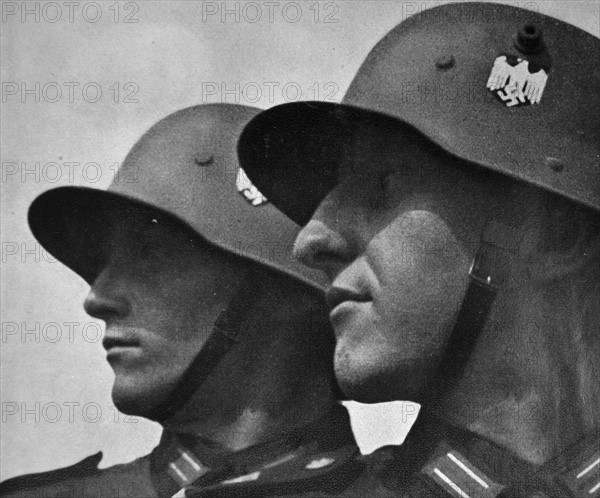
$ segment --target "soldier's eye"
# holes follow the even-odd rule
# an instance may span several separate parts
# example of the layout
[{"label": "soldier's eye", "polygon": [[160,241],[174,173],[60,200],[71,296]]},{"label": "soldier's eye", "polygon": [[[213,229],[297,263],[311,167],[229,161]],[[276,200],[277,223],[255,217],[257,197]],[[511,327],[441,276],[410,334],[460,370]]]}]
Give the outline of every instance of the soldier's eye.
[{"label": "soldier's eye", "polygon": [[389,178],[390,174],[385,174],[387,175],[382,175],[380,178],[380,186],[381,190],[385,192],[388,187],[389,183]]},{"label": "soldier's eye", "polygon": [[390,171],[380,177],[380,192],[379,209],[381,210],[388,211],[394,209],[403,196],[403,186],[404,180],[403,173],[399,171]]},{"label": "soldier's eye", "polygon": [[[383,173],[376,176],[374,181],[371,180],[372,189],[369,189],[370,192],[369,207],[371,211],[380,211],[385,208],[392,192],[393,187],[390,182],[391,173]],[[366,178],[363,178],[363,182],[370,181]]]},{"label": "soldier's eye", "polygon": [[394,171],[393,172],[389,172],[385,174],[380,177],[380,185],[382,192],[386,195],[390,195],[394,193],[398,188],[398,180],[399,176],[398,172]]},{"label": "soldier's eye", "polygon": [[149,261],[153,260],[157,258],[159,253],[159,246],[152,241],[148,241],[141,244],[139,248],[139,257],[144,261]]}]

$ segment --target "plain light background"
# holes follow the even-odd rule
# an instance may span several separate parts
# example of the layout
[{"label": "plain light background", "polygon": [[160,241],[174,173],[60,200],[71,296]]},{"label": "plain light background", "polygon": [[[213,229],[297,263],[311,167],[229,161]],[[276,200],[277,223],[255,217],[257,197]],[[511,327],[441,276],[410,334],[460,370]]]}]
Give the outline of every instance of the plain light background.
[{"label": "plain light background", "polygon": [[[26,223],[27,207],[40,192],[62,185],[85,185],[105,189],[113,178],[115,168],[139,136],[160,118],[178,109],[206,102],[229,101],[265,108],[296,99],[340,100],[366,54],[383,35],[406,17],[441,2],[352,1],[206,2],[176,1],[119,2],[82,0],[71,12],[64,2],[2,2],[2,171],[1,190],[2,296],[1,389],[2,401],[1,440],[1,478],[70,465],[101,449],[104,453],[103,466],[131,460],[150,451],[158,442],[161,427],[145,420],[116,413],[110,398],[112,376],[101,345],[101,324],[86,316],[81,306],[88,288],[80,278],[52,259],[36,243]],[[374,407],[351,407],[358,436],[371,442],[368,451],[383,443],[401,440],[416,411],[413,404]],[[504,1],[573,23],[599,37],[600,1],[581,1]],[[23,5],[31,12],[22,17]]]}]

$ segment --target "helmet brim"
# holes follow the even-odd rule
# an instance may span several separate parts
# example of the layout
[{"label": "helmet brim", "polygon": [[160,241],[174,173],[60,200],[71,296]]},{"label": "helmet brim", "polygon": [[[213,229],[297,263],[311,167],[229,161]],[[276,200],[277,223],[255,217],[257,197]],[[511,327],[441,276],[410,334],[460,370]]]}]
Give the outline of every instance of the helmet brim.
[{"label": "helmet brim", "polygon": [[322,287],[293,268],[277,262],[258,257],[251,252],[223,241],[207,237],[181,218],[155,205],[122,193],[85,187],[66,186],[56,188],[40,194],[31,204],[28,213],[28,222],[33,235],[48,253],[83,278],[91,286],[107,262],[109,246],[117,220],[140,219],[139,214],[145,215],[149,220],[155,216],[171,224],[190,230],[190,237],[198,237],[208,245],[216,248],[281,274],[300,281],[312,288],[322,291]]},{"label": "helmet brim", "polygon": [[[91,285],[107,261],[107,249],[115,222],[120,219],[133,218],[134,214],[145,213],[175,219],[173,215],[156,207],[125,195],[86,187],[65,186],[44,192],[33,201],[28,212],[28,223],[33,234],[42,246],[55,258],[77,273]],[[178,224],[185,222],[177,219]]]},{"label": "helmet brim", "polygon": [[395,118],[349,105],[323,102],[297,102],[276,106],[257,115],[245,127],[238,142],[238,154],[240,163],[253,183],[274,205],[296,223],[302,226],[308,222],[321,201],[337,184],[338,170],[344,159],[345,153],[361,123],[372,122],[388,122],[396,127],[405,127],[413,133],[419,133],[411,126]]}]

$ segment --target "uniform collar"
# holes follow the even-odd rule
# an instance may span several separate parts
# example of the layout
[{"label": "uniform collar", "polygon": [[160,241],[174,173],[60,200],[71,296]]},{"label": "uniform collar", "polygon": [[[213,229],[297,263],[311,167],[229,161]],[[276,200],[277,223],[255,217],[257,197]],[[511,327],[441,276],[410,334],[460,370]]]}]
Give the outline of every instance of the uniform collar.
[{"label": "uniform collar", "polygon": [[159,444],[150,455],[152,478],[159,495],[169,497],[175,495],[184,488],[193,489],[192,493],[201,494],[208,489],[227,487],[272,485],[273,483],[309,480],[342,467],[356,455],[359,451],[351,431],[348,414],[344,407],[336,405],[326,416],[277,438],[225,456],[217,457],[207,454],[206,445],[200,444],[198,439],[165,430]]},{"label": "uniform collar", "polygon": [[459,497],[481,498],[520,497],[584,497],[600,496],[600,430],[595,431],[571,446],[543,465],[537,466],[518,458],[512,452],[477,434],[447,424],[439,420],[420,417],[417,421],[401,447],[388,448],[379,455],[388,461],[382,474],[388,486],[404,496]]}]

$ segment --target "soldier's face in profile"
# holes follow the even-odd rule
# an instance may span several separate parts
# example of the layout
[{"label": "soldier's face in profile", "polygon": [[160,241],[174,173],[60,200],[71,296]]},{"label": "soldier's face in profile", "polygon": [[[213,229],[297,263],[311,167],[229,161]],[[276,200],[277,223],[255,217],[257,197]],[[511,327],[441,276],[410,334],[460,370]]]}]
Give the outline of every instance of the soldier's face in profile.
[{"label": "soldier's face in profile", "polygon": [[444,176],[444,158],[434,154],[421,144],[410,143],[401,133],[382,135],[374,128],[367,127],[360,131],[340,168],[337,187],[322,201],[312,218],[296,239],[296,256],[306,264],[324,270],[331,283],[327,296],[331,309],[330,318],[338,340],[335,357],[336,375],[344,392],[354,399],[367,402],[404,398],[419,401],[421,389],[430,378],[445,347],[466,288],[471,258],[456,231],[461,216],[454,208],[460,201]]},{"label": "soldier's face in profile", "polygon": [[238,261],[192,237],[186,229],[171,224],[167,218],[139,213],[118,221],[107,244],[107,263],[93,283],[84,304],[87,313],[106,322],[106,329],[103,344],[107,352],[107,359],[114,371],[115,377],[112,394],[115,405],[124,412],[143,416],[148,414],[166,398],[207,340],[215,320],[237,288],[237,282],[243,269],[237,266]]}]

